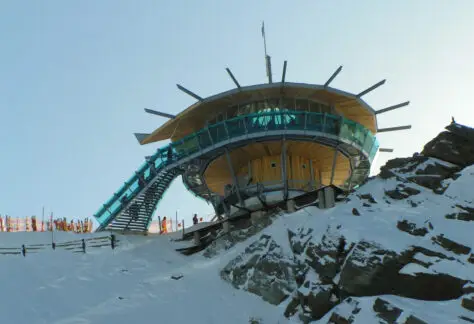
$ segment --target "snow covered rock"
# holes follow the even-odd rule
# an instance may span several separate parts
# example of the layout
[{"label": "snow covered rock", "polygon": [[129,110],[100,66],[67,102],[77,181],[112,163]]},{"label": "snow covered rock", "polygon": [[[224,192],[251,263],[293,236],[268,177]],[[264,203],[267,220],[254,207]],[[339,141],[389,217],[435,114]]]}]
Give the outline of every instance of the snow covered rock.
[{"label": "snow covered rock", "polygon": [[268,235],[262,235],[259,239],[246,248],[244,252],[230,262],[221,272],[221,277],[232,284],[236,288],[246,290],[260,296],[270,303],[277,305],[287,298],[291,293],[297,287],[294,274],[296,271],[296,266],[291,256],[286,255],[280,245]]},{"label": "snow covered rock", "polygon": [[[262,231],[261,237],[247,246],[237,257],[230,260],[221,272],[221,276],[236,287],[249,291],[285,309],[284,315],[307,323],[318,320],[322,323],[406,323],[411,324],[461,322],[474,322],[472,313],[474,288],[474,221],[474,165],[466,166],[470,158],[446,161],[425,148],[424,155],[417,154],[409,158],[390,160],[381,170],[381,174],[370,179],[332,209],[325,210],[309,207],[292,214],[283,215]],[[465,140],[461,144],[454,142],[449,144],[451,150],[458,150],[460,145],[467,145]],[[439,145],[445,145],[440,138]]]},{"label": "snow covered rock", "polygon": [[422,152],[423,155],[440,159],[464,167],[474,164],[474,129],[457,124],[452,124],[446,127],[447,131],[443,132],[426,144]]}]

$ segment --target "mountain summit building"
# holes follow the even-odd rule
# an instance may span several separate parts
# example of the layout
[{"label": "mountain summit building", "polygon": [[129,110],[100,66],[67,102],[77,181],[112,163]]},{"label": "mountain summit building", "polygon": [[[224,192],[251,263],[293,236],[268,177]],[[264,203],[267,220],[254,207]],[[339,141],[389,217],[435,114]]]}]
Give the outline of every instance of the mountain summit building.
[{"label": "mountain summit building", "polygon": [[408,105],[406,102],[376,111],[362,100],[362,96],[382,85],[384,80],[359,93],[354,94],[331,87],[331,83],[342,69],[342,65],[322,85],[291,82],[285,80],[287,61],[283,66],[282,80],[272,82],[270,57],[266,55],[268,83],[242,87],[228,68],[227,72],[237,88],[204,98],[179,85],[179,89],[198,101],[177,115],[144,109],[149,113],[168,118],[167,122],[149,134],[135,134],[141,145],[169,139],[172,143],[157,150],[94,215],[100,224],[99,230],[120,230],[146,232],[158,203],[173,180],[181,175],[187,189],[212,204],[218,217],[232,217],[264,208],[269,205],[290,200],[294,197],[326,187],[330,190],[335,187],[348,191],[365,181],[369,174],[372,161],[378,151],[393,151],[389,149],[381,149],[376,138],[376,133],[406,129],[412,126],[403,126],[381,129],[377,125],[377,115]]}]

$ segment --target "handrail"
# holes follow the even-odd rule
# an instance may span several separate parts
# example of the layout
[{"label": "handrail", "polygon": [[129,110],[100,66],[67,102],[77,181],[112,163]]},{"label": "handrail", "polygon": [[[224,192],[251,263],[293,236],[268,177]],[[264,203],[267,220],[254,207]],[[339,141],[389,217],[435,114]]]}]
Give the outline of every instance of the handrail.
[{"label": "handrail", "polygon": [[238,116],[209,126],[161,148],[139,167],[138,169],[93,216],[102,224],[109,221],[112,215],[118,212],[122,204],[130,200],[162,169],[171,164],[216,144],[240,136],[264,131],[287,130],[316,131],[326,133],[356,144],[363,149],[371,163],[379,147],[378,142],[373,134],[362,125],[343,117],[324,113],[317,113],[302,111],[279,110],[270,112],[256,113]]}]

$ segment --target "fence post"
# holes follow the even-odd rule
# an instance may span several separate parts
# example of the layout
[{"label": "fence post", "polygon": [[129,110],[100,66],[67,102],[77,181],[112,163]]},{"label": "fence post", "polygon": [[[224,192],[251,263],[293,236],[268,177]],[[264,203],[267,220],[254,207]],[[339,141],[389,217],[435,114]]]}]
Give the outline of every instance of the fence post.
[{"label": "fence post", "polygon": [[84,239],[82,239],[82,245],[83,253],[86,253],[86,244]]},{"label": "fence post", "polygon": [[185,225],[184,220],[183,218],[182,221],[182,238],[184,239],[185,234],[185,230],[184,225]]}]

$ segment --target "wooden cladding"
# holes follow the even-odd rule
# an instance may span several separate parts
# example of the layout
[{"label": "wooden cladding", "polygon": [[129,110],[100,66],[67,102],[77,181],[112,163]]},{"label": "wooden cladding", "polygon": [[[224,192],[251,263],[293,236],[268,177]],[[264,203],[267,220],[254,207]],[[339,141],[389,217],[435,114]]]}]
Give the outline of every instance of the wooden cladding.
[{"label": "wooden cladding", "polygon": [[[286,163],[287,177],[289,189],[309,190],[313,187],[330,184],[331,174],[335,149],[318,143],[306,142],[287,141],[287,156]],[[239,182],[239,186],[258,183],[267,184],[276,184],[283,183],[282,175],[281,142],[273,142],[255,143],[233,150],[230,154],[231,160]],[[206,182],[210,190],[224,196],[224,187],[228,184],[233,184],[232,176],[225,156],[221,156],[210,163],[204,174]],[[337,153],[333,183],[341,186],[350,176],[350,162],[343,154]]]}]

